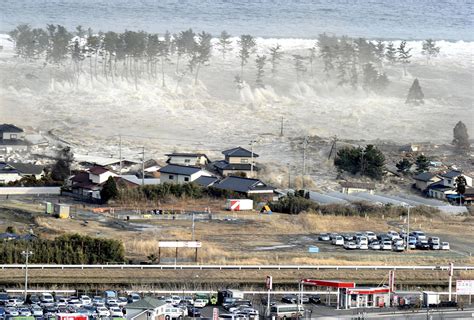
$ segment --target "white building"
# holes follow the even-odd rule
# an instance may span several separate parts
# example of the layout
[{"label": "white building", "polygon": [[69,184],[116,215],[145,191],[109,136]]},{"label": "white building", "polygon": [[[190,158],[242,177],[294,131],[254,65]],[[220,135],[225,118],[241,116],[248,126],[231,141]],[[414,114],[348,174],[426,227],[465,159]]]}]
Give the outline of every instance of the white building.
[{"label": "white building", "polygon": [[212,174],[206,170],[197,167],[182,165],[176,165],[170,164],[159,169],[160,175],[160,179],[161,183],[188,183],[193,181],[197,179],[202,176],[212,176]]},{"label": "white building", "polygon": [[448,187],[455,188],[456,186],[456,180],[459,176],[463,176],[466,180],[466,185],[469,187],[473,186],[472,185],[472,178],[464,174],[460,171],[454,170],[450,171],[440,175],[443,180],[443,185]]},{"label": "white building", "polygon": [[114,177],[118,175],[115,173],[103,167],[97,166],[89,169],[89,180],[93,182],[91,183],[97,184],[101,184],[107,181],[109,177]]},{"label": "white building", "polygon": [[165,155],[168,156],[168,161],[167,159],[166,163],[171,164],[188,166],[192,166],[203,167],[207,165],[210,162],[208,157],[205,154],[201,153],[173,153]]}]

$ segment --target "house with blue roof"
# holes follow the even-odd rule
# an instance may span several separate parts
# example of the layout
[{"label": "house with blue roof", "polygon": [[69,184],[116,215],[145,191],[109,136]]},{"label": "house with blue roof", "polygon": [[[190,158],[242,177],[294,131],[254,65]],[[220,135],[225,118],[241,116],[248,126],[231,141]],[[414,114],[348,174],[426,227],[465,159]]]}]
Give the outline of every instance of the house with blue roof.
[{"label": "house with blue roof", "polygon": [[169,164],[157,170],[160,172],[160,183],[176,183],[180,184],[192,182],[203,176],[212,177],[212,173],[206,170],[199,167],[183,165]]}]

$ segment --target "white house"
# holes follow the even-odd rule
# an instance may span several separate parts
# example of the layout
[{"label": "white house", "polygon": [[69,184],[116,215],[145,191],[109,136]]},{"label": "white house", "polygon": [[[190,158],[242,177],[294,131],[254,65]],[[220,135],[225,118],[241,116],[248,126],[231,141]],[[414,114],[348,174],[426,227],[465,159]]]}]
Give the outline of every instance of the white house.
[{"label": "white house", "polygon": [[0,140],[24,140],[25,135],[24,130],[12,124],[1,124],[0,127]]},{"label": "white house", "polygon": [[164,300],[160,300],[150,297],[144,297],[144,298],[130,304],[126,305],[126,319],[131,320],[154,320],[163,319],[166,312],[166,308],[171,307]]},{"label": "white house", "polygon": [[473,186],[472,185],[472,178],[464,174],[460,171],[454,170],[450,171],[440,175],[443,180],[443,185],[448,187],[455,188],[456,186],[456,180],[459,176],[463,176],[466,180],[466,185],[469,187]]},{"label": "white house", "polygon": [[168,155],[168,161],[167,159],[166,163],[170,164],[190,166],[204,167],[205,166],[210,162],[208,157],[205,154],[201,153],[172,153],[170,154],[166,154],[167,157]]},{"label": "white house", "polygon": [[118,175],[104,167],[96,166],[89,169],[89,180],[93,182],[91,183],[97,184],[101,184],[107,181],[109,177],[114,177]]},{"label": "white house", "polygon": [[452,194],[453,195],[458,193],[453,188],[449,186],[444,186],[443,181],[439,181],[439,182],[429,185],[427,191],[427,195],[430,197],[443,200],[446,200],[448,195]]},{"label": "white house", "polygon": [[38,165],[23,163],[10,163],[0,162],[0,184],[6,184],[10,182],[14,182],[19,180],[24,177],[34,177],[38,180],[44,176],[44,167]]},{"label": "white house", "polygon": [[426,190],[429,186],[442,180],[442,178],[435,174],[430,172],[424,172],[412,177],[415,181],[416,188],[422,191]]},{"label": "white house", "polygon": [[198,167],[182,165],[176,165],[170,164],[163,167],[159,169],[160,175],[160,179],[161,183],[188,183],[193,181],[197,179],[202,176],[212,176],[212,173]]},{"label": "white house", "polygon": [[0,162],[0,184],[5,184],[19,180],[22,178],[20,172],[11,166],[4,162]]}]

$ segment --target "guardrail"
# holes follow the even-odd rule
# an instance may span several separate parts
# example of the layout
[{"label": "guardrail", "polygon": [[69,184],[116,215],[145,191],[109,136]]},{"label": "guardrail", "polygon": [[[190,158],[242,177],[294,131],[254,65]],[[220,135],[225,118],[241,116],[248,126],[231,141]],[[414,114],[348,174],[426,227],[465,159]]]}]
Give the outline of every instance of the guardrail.
[{"label": "guardrail", "polygon": [[[96,265],[78,265],[44,264],[29,264],[27,269],[39,269],[43,270],[50,269],[101,269],[105,270],[130,269],[136,269],[141,270],[146,269],[169,270],[419,270],[448,271],[450,266],[429,266],[425,265],[420,266],[388,265],[164,265],[160,264],[156,265],[130,265],[118,264]],[[25,264],[2,264],[0,269],[25,269]],[[460,271],[474,271],[474,266],[454,266],[453,269]]]}]

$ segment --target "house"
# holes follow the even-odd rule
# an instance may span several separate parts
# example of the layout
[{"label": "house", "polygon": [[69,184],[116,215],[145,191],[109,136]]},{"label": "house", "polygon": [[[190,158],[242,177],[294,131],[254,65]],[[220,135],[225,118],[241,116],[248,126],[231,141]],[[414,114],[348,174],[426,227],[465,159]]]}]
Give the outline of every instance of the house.
[{"label": "house", "polygon": [[101,184],[107,181],[110,176],[114,177],[118,175],[104,167],[98,166],[94,166],[88,170],[89,174],[89,179],[92,183],[97,184]]},{"label": "house", "polygon": [[255,158],[259,157],[259,155],[250,151],[239,146],[239,147],[234,148],[223,151],[222,154],[224,154],[225,158],[224,160],[215,161],[213,165],[216,169],[222,176],[237,175],[241,174],[247,177],[251,178],[255,178],[259,169],[255,164]]},{"label": "house", "polygon": [[39,180],[44,176],[44,167],[32,164],[22,163],[10,163],[0,162],[0,184],[7,184],[10,182],[14,182],[20,180],[24,177],[34,177]]},{"label": "house", "polygon": [[209,187],[211,186],[218,181],[218,178],[214,177],[204,176],[202,176],[197,179],[193,181],[195,183],[203,187]]},{"label": "house", "polygon": [[219,189],[227,190],[243,194],[247,196],[258,196],[268,201],[277,200],[278,194],[275,188],[266,184],[258,179],[248,178],[233,176],[228,176],[220,181],[213,184],[212,186]]},{"label": "house", "polygon": [[341,182],[340,184],[342,188],[342,193],[348,194],[362,192],[366,192],[372,194],[373,194],[375,189],[375,183],[355,182]]},{"label": "house", "polygon": [[145,176],[145,177],[142,181],[142,178],[138,177],[135,175],[122,175],[118,177],[116,177],[127,181],[137,186],[142,185],[143,182],[143,185],[156,185],[160,184],[160,179],[158,178],[150,178]]},{"label": "house", "polygon": [[201,167],[205,167],[210,161],[206,154],[200,153],[173,153],[165,155],[168,156],[168,160],[165,162],[169,164],[181,165]]},{"label": "house", "polygon": [[28,144],[25,140],[25,135],[24,130],[11,124],[0,124],[0,151],[5,153],[9,153],[15,151],[28,151]]},{"label": "house", "polygon": [[6,141],[7,140],[24,140],[25,135],[24,130],[12,124],[1,124],[0,127],[0,140]]},{"label": "house", "polygon": [[166,308],[170,308],[166,301],[157,299],[150,297],[144,297],[144,298],[132,303],[128,304],[126,307],[126,318],[130,320],[151,320],[164,319],[164,315],[166,311]]},{"label": "house", "polygon": [[458,193],[452,188],[454,187],[446,186],[444,183],[444,181],[440,181],[429,185],[427,189],[427,195],[430,197],[438,199],[445,200],[447,199],[449,195],[455,195]]},{"label": "house", "polygon": [[423,191],[425,191],[430,185],[440,181],[443,180],[438,175],[430,172],[424,172],[412,177],[415,181],[415,186],[418,190]]},{"label": "house", "polygon": [[463,202],[466,204],[473,204],[474,202],[474,188],[466,188],[465,193],[463,195]]},{"label": "house", "polygon": [[466,184],[468,187],[472,187],[472,178],[464,174],[460,171],[456,170],[451,170],[451,171],[444,173],[440,175],[443,180],[443,184],[448,187],[455,188],[456,186],[456,180],[459,176],[463,176],[466,180]]},{"label": "house", "polygon": [[184,165],[179,165],[169,164],[159,169],[160,175],[160,179],[161,183],[185,183],[192,182],[202,176],[212,176],[211,173],[199,167],[190,166]]}]

